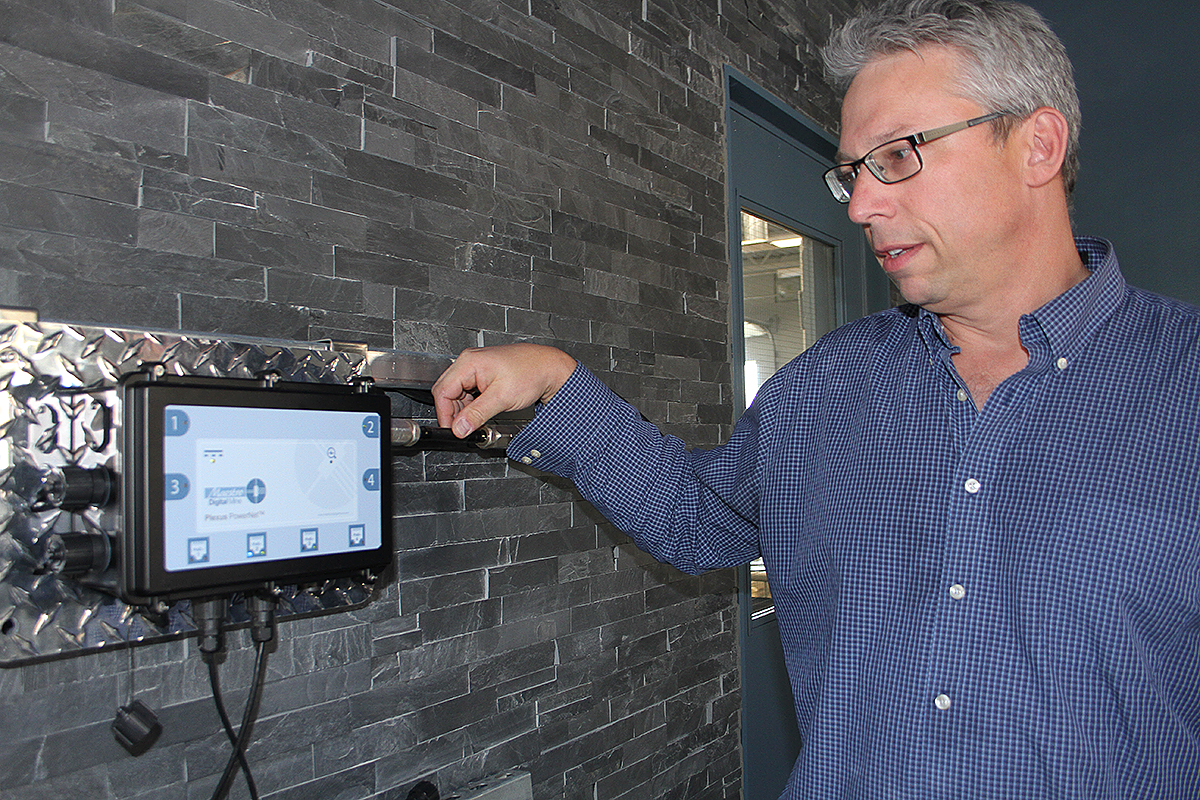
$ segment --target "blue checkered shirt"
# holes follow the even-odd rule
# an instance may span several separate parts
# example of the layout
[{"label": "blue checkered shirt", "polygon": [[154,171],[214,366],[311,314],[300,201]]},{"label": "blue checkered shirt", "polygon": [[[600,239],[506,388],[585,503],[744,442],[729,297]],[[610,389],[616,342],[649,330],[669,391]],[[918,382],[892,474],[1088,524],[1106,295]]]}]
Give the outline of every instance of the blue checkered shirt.
[{"label": "blue checkered shirt", "polygon": [[1019,322],[1029,365],[1002,383],[978,412],[950,359],[954,351],[935,315],[909,307],[882,312],[842,327],[799,356],[763,386],[726,445],[710,451],[688,451],[680,440],[662,435],[581,367],[512,444],[510,456],[569,478],[598,509],[653,556],[691,573],[763,557],[773,594],[803,744],[784,798],[1028,799],[1200,798],[1200,311],[1126,286],[1108,242],[1082,238],[1077,241],[1092,276]]}]

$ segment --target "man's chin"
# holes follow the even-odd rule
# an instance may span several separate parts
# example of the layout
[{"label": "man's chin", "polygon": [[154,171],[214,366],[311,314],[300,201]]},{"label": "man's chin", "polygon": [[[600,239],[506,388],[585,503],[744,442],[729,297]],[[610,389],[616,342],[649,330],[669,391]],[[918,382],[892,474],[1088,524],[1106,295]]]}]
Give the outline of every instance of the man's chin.
[{"label": "man's chin", "polygon": [[888,277],[894,289],[893,295],[897,295],[902,299],[904,303],[916,305],[922,305],[921,299],[924,297],[924,293],[919,291],[915,281],[908,279],[907,280],[897,275],[889,274]]},{"label": "man's chin", "polygon": [[919,306],[934,313],[938,313],[937,307],[946,300],[943,293],[936,292],[926,283],[911,279],[898,279],[894,276],[890,276],[896,292],[904,303]]}]

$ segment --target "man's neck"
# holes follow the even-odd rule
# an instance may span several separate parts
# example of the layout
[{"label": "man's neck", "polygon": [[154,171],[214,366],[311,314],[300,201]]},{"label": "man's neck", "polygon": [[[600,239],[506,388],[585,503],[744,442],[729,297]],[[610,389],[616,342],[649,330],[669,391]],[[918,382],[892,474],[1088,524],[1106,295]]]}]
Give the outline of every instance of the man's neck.
[{"label": "man's neck", "polygon": [[956,368],[968,387],[977,408],[982,409],[992,391],[1010,376],[1024,368],[1028,361],[1028,354],[1020,340],[1019,327],[1021,317],[1036,310],[1076,285],[1090,274],[1077,252],[1072,237],[1068,246],[1058,245],[1053,256],[1041,261],[1041,265],[1028,271],[1031,278],[1027,284],[1011,286],[1004,294],[990,298],[978,308],[970,308],[958,313],[938,314],[948,340],[960,350],[952,358]]}]

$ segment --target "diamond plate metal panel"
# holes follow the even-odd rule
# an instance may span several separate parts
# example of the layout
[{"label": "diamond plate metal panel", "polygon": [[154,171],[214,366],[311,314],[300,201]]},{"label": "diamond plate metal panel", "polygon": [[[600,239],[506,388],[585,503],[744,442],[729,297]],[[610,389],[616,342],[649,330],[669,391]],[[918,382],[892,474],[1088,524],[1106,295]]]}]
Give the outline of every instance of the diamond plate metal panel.
[{"label": "diamond plate metal panel", "polygon": [[[162,362],[170,374],[250,378],[275,370],[284,381],[344,383],[362,372],[369,355],[303,345],[229,341],[178,334],[19,321],[0,321],[0,667],[177,637],[194,630],[187,601],[157,612],[128,606],[98,588],[46,571],[40,566],[48,536],[59,531],[117,531],[121,523],[117,506],[75,513],[36,509],[34,500],[48,470],[64,466],[94,467],[104,465],[120,473],[116,427],[122,415],[116,385],[121,376],[152,362]],[[302,614],[327,613],[368,602],[372,588],[359,581],[344,579],[321,586],[285,591],[278,614],[281,618]],[[246,617],[237,603],[231,612],[235,623]]]}]

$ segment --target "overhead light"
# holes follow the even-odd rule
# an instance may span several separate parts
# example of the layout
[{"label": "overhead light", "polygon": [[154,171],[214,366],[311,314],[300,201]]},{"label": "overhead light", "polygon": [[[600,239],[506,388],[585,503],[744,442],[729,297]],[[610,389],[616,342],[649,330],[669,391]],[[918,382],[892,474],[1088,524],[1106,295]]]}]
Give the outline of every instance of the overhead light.
[{"label": "overhead light", "polygon": [[779,248],[788,248],[800,246],[803,242],[803,237],[794,237],[790,238],[780,239],[771,241],[771,244]]},{"label": "overhead light", "polygon": [[744,338],[753,338],[768,335],[770,330],[758,323],[748,321],[744,321]]}]

